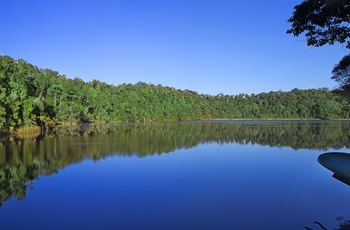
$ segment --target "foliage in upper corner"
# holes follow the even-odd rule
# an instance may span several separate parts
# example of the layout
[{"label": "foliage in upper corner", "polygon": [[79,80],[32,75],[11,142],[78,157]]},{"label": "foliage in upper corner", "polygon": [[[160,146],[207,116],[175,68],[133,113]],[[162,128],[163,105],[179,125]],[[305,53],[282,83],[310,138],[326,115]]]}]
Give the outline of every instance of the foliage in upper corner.
[{"label": "foliage in upper corner", "polygon": [[[350,49],[350,0],[305,0],[300,4],[295,6],[293,14],[288,20],[291,25],[291,29],[287,30],[287,34],[292,34],[297,37],[302,34],[305,35],[308,46],[312,46],[319,47],[327,44],[332,45],[336,43],[345,44],[346,49]],[[333,68],[331,80],[332,79],[339,83],[339,87],[341,90],[350,91],[350,72],[349,74],[350,66],[350,56],[347,55]]]},{"label": "foliage in upper corner", "polygon": [[292,17],[288,19],[288,22],[292,24],[292,28],[286,31],[288,33],[298,36],[304,33],[306,37],[308,46],[312,46],[319,47],[328,44],[332,45],[336,43],[346,44],[346,48],[350,48],[350,30],[349,26],[350,20],[350,0],[305,0],[300,4],[295,6]]}]

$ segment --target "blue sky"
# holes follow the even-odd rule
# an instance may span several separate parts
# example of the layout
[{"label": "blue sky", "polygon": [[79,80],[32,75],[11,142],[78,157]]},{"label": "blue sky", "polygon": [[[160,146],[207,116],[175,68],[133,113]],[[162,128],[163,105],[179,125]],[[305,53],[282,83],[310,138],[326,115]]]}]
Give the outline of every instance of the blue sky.
[{"label": "blue sky", "polygon": [[295,88],[304,89],[326,87],[333,90],[338,84],[330,79],[333,66],[347,53],[341,45],[328,46],[317,48],[307,46],[304,37],[295,38],[285,33],[290,26],[286,21],[292,14],[294,5],[301,4],[301,0],[253,0],[249,1],[217,0],[83,0],[18,0],[18,1],[0,1],[1,15],[0,55],[10,55],[14,59],[21,58],[41,68],[49,68],[72,78],[78,77],[88,82],[94,79],[114,85],[143,82],[196,91],[201,94],[215,95],[221,93],[232,95],[242,93],[251,94],[281,90],[289,91]]}]

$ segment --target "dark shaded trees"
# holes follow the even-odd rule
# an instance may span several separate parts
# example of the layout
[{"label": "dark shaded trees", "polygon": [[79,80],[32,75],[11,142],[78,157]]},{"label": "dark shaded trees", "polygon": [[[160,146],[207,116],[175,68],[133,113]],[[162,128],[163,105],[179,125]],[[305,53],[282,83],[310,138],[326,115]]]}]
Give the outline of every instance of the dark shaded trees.
[{"label": "dark shaded trees", "polygon": [[346,56],[342,58],[342,60],[333,68],[332,75],[333,73],[332,79],[339,83],[339,88],[346,91],[350,91],[350,55],[346,55]]},{"label": "dark shaded trees", "polygon": [[286,31],[288,33],[298,36],[304,33],[306,37],[308,46],[313,46],[318,47],[327,44],[333,45],[335,43],[346,43],[346,48],[350,49],[350,30],[349,26],[350,20],[350,0],[305,0],[300,4],[295,6],[292,17],[288,19],[288,22],[292,24],[292,28]]},{"label": "dark shaded trees", "polygon": [[[305,0],[300,4],[295,6],[292,17],[287,20],[291,25],[291,29],[287,30],[287,34],[292,34],[297,37],[302,34],[304,34],[306,38],[308,46],[312,46],[319,47],[327,44],[332,45],[336,43],[345,44],[346,49],[350,49],[350,0]],[[341,90],[350,90],[349,69],[350,63],[348,54],[334,67],[332,79],[339,82]]]}]

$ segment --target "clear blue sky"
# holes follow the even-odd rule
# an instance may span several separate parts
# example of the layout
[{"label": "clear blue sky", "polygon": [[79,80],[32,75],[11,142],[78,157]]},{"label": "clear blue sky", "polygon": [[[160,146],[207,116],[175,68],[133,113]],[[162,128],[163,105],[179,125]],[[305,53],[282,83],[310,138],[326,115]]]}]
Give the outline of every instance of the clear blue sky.
[{"label": "clear blue sky", "polygon": [[255,0],[247,1],[225,0],[96,0],[30,0],[4,1],[0,2],[1,16],[0,54],[10,56],[16,59],[21,58],[41,68],[50,68],[70,78],[80,77],[85,81],[96,79],[109,84],[136,83],[140,81],[194,91],[199,93],[215,95],[221,93],[232,95],[243,93],[248,94],[282,90],[289,91],[295,88],[304,89],[326,87],[333,90],[338,84],[330,79],[333,66],[347,53],[341,45],[320,47],[307,47],[304,37],[295,38],[284,33],[290,26],[286,21],[292,14],[294,5],[301,4],[301,0]]}]

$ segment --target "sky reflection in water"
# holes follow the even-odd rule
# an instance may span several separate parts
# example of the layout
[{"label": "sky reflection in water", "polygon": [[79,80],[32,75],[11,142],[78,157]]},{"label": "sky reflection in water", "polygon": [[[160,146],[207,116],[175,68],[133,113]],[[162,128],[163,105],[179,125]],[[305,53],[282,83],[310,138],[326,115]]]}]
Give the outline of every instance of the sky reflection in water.
[{"label": "sky reflection in water", "polygon": [[[34,189],[27,191],[26,199],[22,201],[13,198],[0,208],[0,217],[1,229],[178,229],[302,229],[306,226],[315,227],[311,222],[318,221],[330,228],[337,226],[336,217],[350,215],[350,187],[332,178],[332,173],[318,164],[317,158],[324,150],[294,150],[289,147],[272,147],[255,144],[219,143],[203,143],[188,149],[179,149],[166,154],[141,157],[135,156],[111,156],[96,162],[88,159],[80,163],[72,164],[55,174],[48,176],[40,176],[39,180],[34,180]],[[336,151],[346,151],[344,148]]]}]

